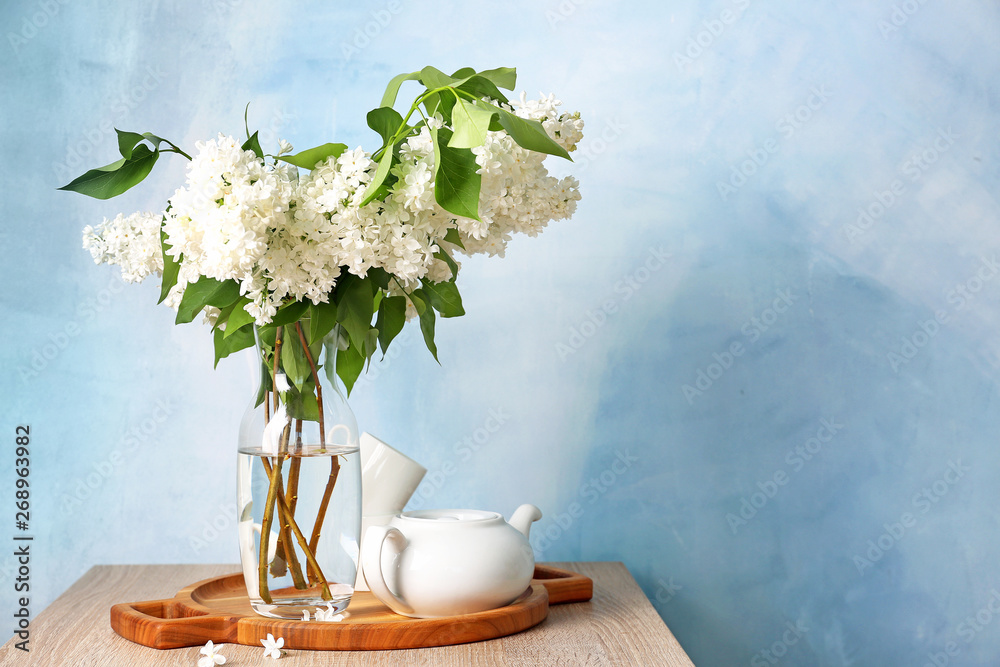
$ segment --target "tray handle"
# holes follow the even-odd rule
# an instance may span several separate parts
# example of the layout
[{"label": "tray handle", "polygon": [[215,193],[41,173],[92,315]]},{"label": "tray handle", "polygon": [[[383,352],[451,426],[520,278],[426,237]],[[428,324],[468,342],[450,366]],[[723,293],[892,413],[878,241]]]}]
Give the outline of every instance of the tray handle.
[{"label": "tray handle", "polygon": [[237,641],[237,623],[241,617],[237,615],[208,614],[191,610],[176,599],[168,599],[133,603],[124,603],[113,605],[110,611],[110,621],[113,630],[122,637],[151,648],[168,649],[202,645],[210,640],[217,643],[231,643]]}]

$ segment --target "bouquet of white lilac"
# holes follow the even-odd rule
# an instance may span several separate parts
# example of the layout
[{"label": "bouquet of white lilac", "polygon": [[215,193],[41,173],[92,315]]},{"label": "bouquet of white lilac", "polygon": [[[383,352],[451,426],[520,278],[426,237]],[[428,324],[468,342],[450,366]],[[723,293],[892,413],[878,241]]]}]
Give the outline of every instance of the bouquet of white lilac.
[{"label": "bouquet of white lilac", "polygon": [[[393,78],[379,107],[368,114],[368,125],[383,138],[375,153],[330,143],[291,155],[292,147],[282,141],[276,155],[264,154],[255,131],[244,143],[225,135],[197,144],[193,157],[159,136],[117,130],[121,160],[88,172],[62,188],[104,199],[123,193],[146,177],[161,153],[178,153],[190,159],[185,186],[175,191],[163,213],[133,213],[84,229],[84,245],[98,263],[118,264],[126,281],[139,281],[153,274],[163,277],[160,300],[177,310],[177,323],[189,322],[203,312],[215,333],[216,361],[254,343],[253,326],[274,328],[310,316],[313,341],[340,323],[349,335],[337,371],[349,390],[379,344],[383,353],[408,319],[418,316],[426,345],[437,358],[434,342],[435,310],[443,318],[465,314],[455,281],[460,267],[455,253],[501,255],[513,232],[536,235],[549,221],[570,217],[580,196],[575,179],[550,177],[543,162],[548,154],[567,158],[583,135],[580,114],[560,113],[554,96],[510,102],[499,89],[513,90],[516,72],[508,67],[478,73],[467,67],[449,76],[432,67]],[[425,87],[404,116],[392,108],[402,82],[416,79]]]},{"label": "bouquet of white lilac", "polygon": [[[121,194],[146,178],[162,152],[188,157],[187,182],[170,197],[163,212],[122,215],[84,232],[84,244],[97,262],[118,265],[126,281],[140,281],[154,274],[162,277],[160,300],[177,310],[176,323],[190,322],[201,312],[212,326],[216,360],[255,345],[261,368],[261,385],[240,429],[239,490],[241,556],[251,606],[260,613],[283,618],[308,618],[311,605],[339,611],[350,597],[357,560],[344,545],[357,544],[359,527],[358,486],[340,474],[342,465],[356,466],[357,426],[334,381],[339,377],[349,391],[377,348],[384,353],[409,319],[418,318],[424,341],[436,360],[435,319],[465,314],[457,285],[459,253],[501,255],[514,232],[534,236],[551,221],[571,216],[580,197],[576,179],[550,177],[543,163],[548,154],[567,158],[583,135],[580,115],[560,113],[554,96],[510,102],[500,89],[513,90],[516,74],[509,67],[479,72],[466,67],[450,75],[431,67],[395,77],[366,121],[383,141],[374,153],[332,142],[296,153],[283,140],[274,155],[264,154],[256,131],[243,142],[225,135],[197,144],[192,157],[172,142],[152,134],[117,131],[121,160],[90,171],[62,188],[105,199]],[[403,116],[392,107],[404,81],[418,81],[424,88]],[[330,506],[339,505],[342,525],[327,520]],[[253,501],[257,489],[266,489],[265,498]],[[314,472],[329,458],[329,471]]]},{"label": "bouquet of white lilac", "polygon": [[[192,158],[171,142],[154,135],[118,131],[121,160],[88,172],[62,188],[104,199],[119,195],[145,178],[161,153],[174,152],[189,158],[185,185],[171,196],[163,213],[133,213],[84,229],[84,245],[98,263],[118,264],[126,281],[139,281],[153,274],[163,277],[160,298],[177,311],[177,323],[189,322],[202,312],[213,327],[217,360],[254,344],[254,324],[264,333],[309,318],[308,340],[317,341],[339,324],[346,333],[337,361],[337,372],[349,390],[378,346],[384,351],[409,318],[418,317],[427,348],[437,357],[434,341],[435,310],[443,318],[465,314],[456,284],[459,268],[456,253],[501,255],[513,232],[534,236],[551,221],[570,217],[580,197],[576,179],[550,177],[543,163],[548,154],[567,158],[583,135],[580,114],[560,113],[555,97],[510,102],[499,89],[513,90],[516,70],[504,68],[478,72],[466,67],[449,76],[431,67],[393,78],[379,107],[368,114],[367,123],[383,140],[374,154],[333,142],[294,154],[283,140],[276,155],[264,154],[255,131],[244,143],[225,135],[197,144]],[[403,82],[416,80],[425,87],[404,116],[392,108]]]}]

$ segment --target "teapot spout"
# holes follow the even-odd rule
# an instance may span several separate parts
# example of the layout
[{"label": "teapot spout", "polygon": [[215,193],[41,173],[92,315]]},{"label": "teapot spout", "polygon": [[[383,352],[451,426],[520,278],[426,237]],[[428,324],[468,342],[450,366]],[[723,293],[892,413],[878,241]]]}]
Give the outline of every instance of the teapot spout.
[{"label": "teapot spout", "polygon": [[509,524],[523,534],[527,539],[532,523],[542,518],[542,513],[540,509],[531,504],[522,504],[514,513],[509,520]]}]

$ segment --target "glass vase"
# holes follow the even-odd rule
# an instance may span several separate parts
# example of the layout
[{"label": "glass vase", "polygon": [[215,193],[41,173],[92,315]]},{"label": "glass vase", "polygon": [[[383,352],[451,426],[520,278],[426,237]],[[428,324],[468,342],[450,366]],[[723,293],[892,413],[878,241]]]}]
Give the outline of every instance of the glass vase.
[{"label": "glass vase", "polygon": [[258,614],[273,618],[322,621],[346,608],[352,596],[357,575],[361,513],[361,487],[357,422],[340,388],[336,372],[337,344],[347,337],[338,326],[319,340],[311,340],[309,318],[280,327],[257,328],[255,353],[260,367],[260,386],[240,425],[238,452],[238,498],[240,551],[245,582],[252,608]]}]

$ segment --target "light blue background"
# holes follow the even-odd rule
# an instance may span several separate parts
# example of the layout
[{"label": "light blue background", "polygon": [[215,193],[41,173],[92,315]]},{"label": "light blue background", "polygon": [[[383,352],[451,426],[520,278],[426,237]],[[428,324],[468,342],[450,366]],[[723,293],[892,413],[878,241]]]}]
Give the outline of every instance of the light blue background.
[{"label": "light blue background", "polygon": [[[583,198],[575,218],[511,244],[506,260],[467,259],[461,280],[468,316],[438,326],[439,367],[410,330],[351,396],[360,425],[424,463],[431,471],[413,507],[482,507],[506,512],[531,501],[546,511],[532,538],[541,560],[623,560],[697,665],[772,664],[762,650],[789,665],[922,665],[950,648],[952,665],[996,665],[1000,655],[1000,573],[998,413],[1000,282],[996,273],[1000,132],[1000,10],[990,3],[729,1],[616,3],[591,0],[355,4],[286,1],[120,2],[7,1],[2,7],[3,285],[3,422],[9,444],[19,423],[32,426],[33,613],[40,611],[94,563],[234,562],[238,557],[233,519],[235,430],[254,382],[247,358],[229,359],[213,372],[210,338],[199,323],[175,328],[152,283],[124,288],[80,248],[80,229],[123,210],[158,209],[183,179],[183,160],[169,155],[141,188],[106,203],[53,190],[85,170],[116,158],[111,126],[159,134],[187,147],[220,131],[239,134],[245,102],[265,141],[284,137],[301,149],[330,140],[376,147],[363,119],[392,75],[433,64],[441,68],[518,66],[520,89],[555,93],[588,122],[576,165],[552,164],[554,172],[578,174]],[[1,618],[11,619],[13,559],[0,558]],[[13,479],[11,446],[0,459],[5,489]]]}]

